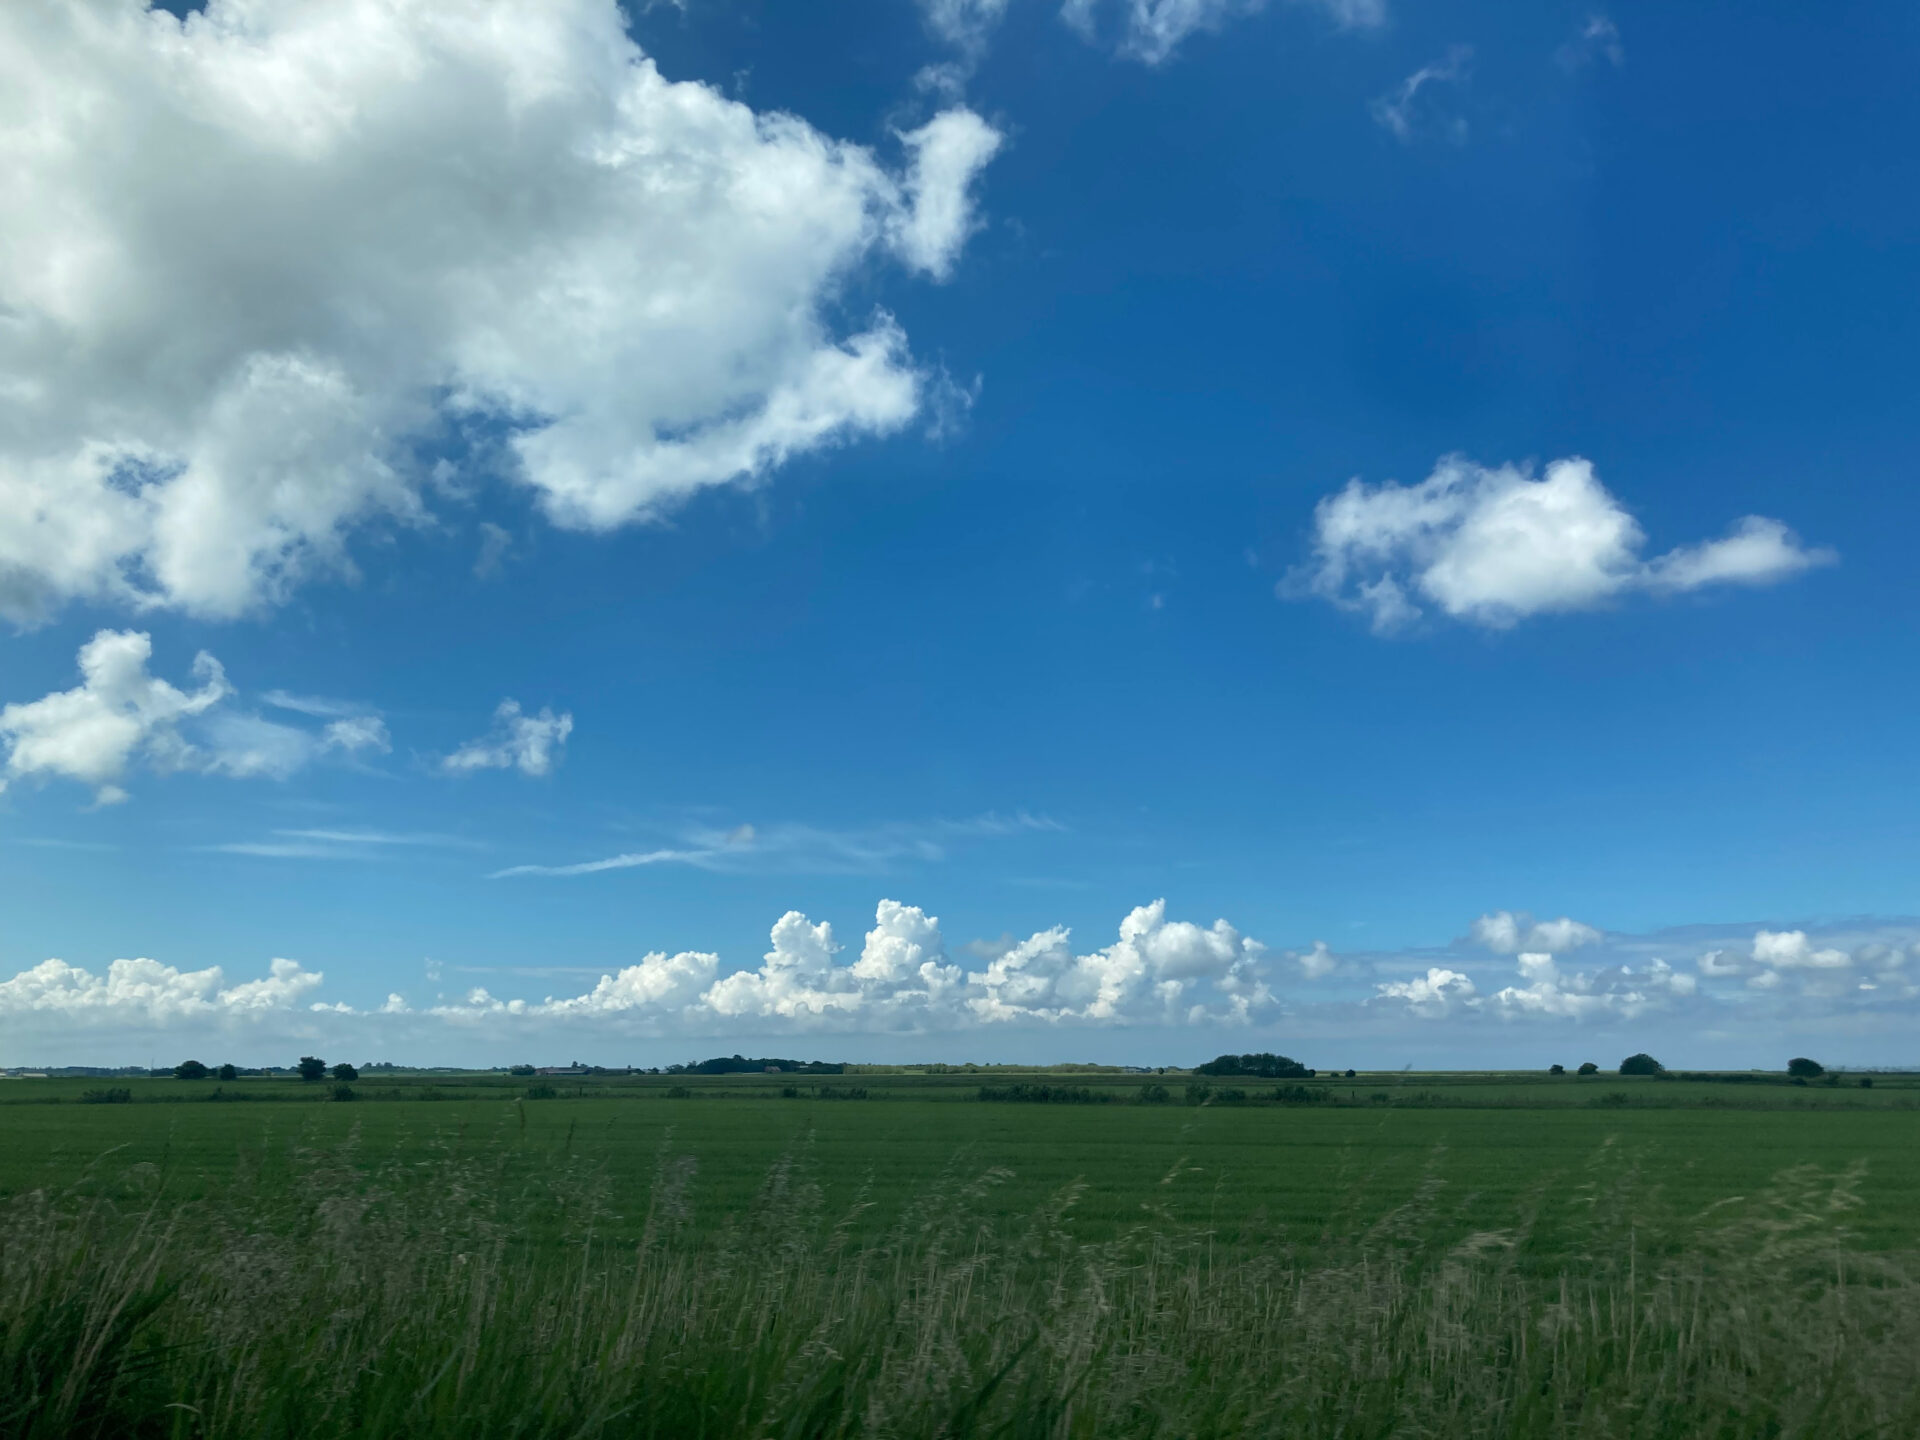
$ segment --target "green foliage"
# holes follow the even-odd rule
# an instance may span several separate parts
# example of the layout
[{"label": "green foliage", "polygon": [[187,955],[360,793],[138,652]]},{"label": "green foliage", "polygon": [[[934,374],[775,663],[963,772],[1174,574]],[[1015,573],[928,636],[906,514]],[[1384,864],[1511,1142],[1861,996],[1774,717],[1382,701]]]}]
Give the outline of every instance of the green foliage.
[{"label": "green foliage", "polygon": [[1142,1086],[1137,1096],[1138,1103],[1152,1105],[1162,1105],[1171,1103],[1172,1094],[1164,1084],[1152,1083]]},{"label": "green foliage", "polygon": [[1665,1073],[1665,1067],[1651,1055],[1641,1052],[1633,1055],[1622,1061],[1619,1068],[1619,1073],[1624,1076],[1656,1076]]},{"label": "green foliage", "polygon": [[535,1066],[528,1064],[510,1066],[509,1074],[517,1078],[526,1078],[534,1076],[538,1073]]},{"label": "green foliage", "polygon": [[1789,1060],[1787,1067],[1787,1074],[1792,1077],[1802,1079],[1812,1079],[1819,1078],[1826,1074],[1825,1068],[1817,1061],[1804,1057],[1796,1057]]},{"label": "green foliage", "polygon": [[132,1096],[130,1089],[122,1087],[86,1089],[79,1095],[78,1100],[80,1104],[126,1104],[131,1102]]},{"label": "green foliage", "polygon": [[331,1073],[335,1081],[343,1083],[359,1080],[359,1070],[350,1063],[342,1062],[331,1067]]},{"label": "green foliage", "polygon": [[230,1063],[224,1063],[218,1067],[217,1078],[223,1082],[228,1082],[237,1079],[238,1073],[236,1067]]},{"label": "green foliage", "polygon": [[538,1084],[526,1088],[524,1095],[524,1099],[537,1101],[546,1100],[552,1100],[558,1098],[558,1092],[555,1087],[547,1084]]},{"label": "green foliage", "polygon": [[692,1098],[693,1093],[689,1086],[682,1085],[676,1085],[668,1088],[664,1095],[666,1099],[688,1099]]},{"label": "green foliage", "polygon": [[1113,1098],[1110,1094],[1083,1086],[1048,1085],[1022,1082],[1004,1086],[983,1086],[978,1088],[978,1100],[990,1103],[1048,1104],[1068,1104],[1083,1105],[1109,1102]]},{"label": "green foliage", "polygon": [[358,1098],[355,1092],[349,1084],[342,1082],[333,1085],[330,1092],[330,1100],[337,1102],[351,1102]]},{"label": "green foliage", "polygon": [[1581,1063],[1576,1074],[1582,1076],[1589,1076],[1596,1075],[1599,1070],[1597,1063],[1589,1061]]},{"label": "green foliage", "polygon": [[729,1057],[717,1057],[694,1063],[669,1065],[665,1072],[669,1074],[713,1075],[773,1073],[842,1074],[847,1068],[844,1064],[813,1061],[804,1062],[780,1058],[751,1058],[736,1054]]},{"label": "green foliage", "polygon": [[327,1070],[326,1061],[315,1056],[304,1056],[299,1059],[296,1069],[300,1079],[305,1082],[317,1082],[325,1077]]},{"label": "green foliage", "polygon": [[1214,1060],[1195,1067],[1195,1074],[1219,1077],[1306,1078],[1315,1073],[1302,1064],[1288,1057],[1267,1052],[1259,1052],[1239,1055],[1221,1055]]},{"label": "green foliage", "polygon": [[1554,1076],[1564,1076],[1566,1072],[1564,1065],[1556,1063],[1549,1067],[1549,1075]]},{"label": "green foliage", "polygon": [[176,1078],[184,1080],[199,1080],[207,1078],[211,1073],[209,1067],[196,1060],[187,1060],[174,1067],[173,1074]]}]

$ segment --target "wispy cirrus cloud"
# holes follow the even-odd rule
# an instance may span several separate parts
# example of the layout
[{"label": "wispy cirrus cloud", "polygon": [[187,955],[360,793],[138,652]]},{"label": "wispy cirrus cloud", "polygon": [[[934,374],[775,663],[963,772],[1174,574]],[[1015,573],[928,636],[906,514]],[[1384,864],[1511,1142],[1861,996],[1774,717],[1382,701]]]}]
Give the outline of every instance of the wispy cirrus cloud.
[{"label": "wispy cirrus cloud", "polygon": [[1021,812],[1006,814],[991,812],[977,816],[916,822],[892,822],[844,828],[798,823],[740,824],[729,827],[693,826],[680,830],[676,844],[569,862],[516,864],[494,872],[490,878],[573,877],[663,865],[685,865],[714,871],[746,873],[881,874],[907,862],[941,862],[955,844],[1065,831],[1066,827],[1052,818]]}]

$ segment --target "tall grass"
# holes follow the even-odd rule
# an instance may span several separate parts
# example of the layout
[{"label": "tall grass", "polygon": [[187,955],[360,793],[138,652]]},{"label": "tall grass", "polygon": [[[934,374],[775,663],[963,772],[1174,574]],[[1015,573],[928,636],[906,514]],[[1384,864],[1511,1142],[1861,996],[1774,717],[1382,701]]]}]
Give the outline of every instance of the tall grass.
[{"label": "tall grass", "polygon": [[[952,1173],[881,1229],[856,1205],[829,1214],[803,1145],[772,1168],[752,1205],[717,1228],[690,1224],[694,1160],[664,1150],[647,1194],[615,1195],[593,1165],[567,1157],[469,1159],[423,1144],[410,1161],[365,1164],[350,1145],[252,1167],[220,1201],[173,1202],[150,1167],[72,1192],[19,1197],[0,1216],[0,1434],[9,1437],[833,1437],[838,1436],[1839,1437],[1920,1435],[1920,1291],[1912,1256],[1862,1256],[1845,1243],[1860,1172],[1785,1171],[1767,1193],[1691,1216],[1664,1213],[1657,1188],[1613,1153],[1598,1155],[1588,1177],[1464,1237],[1441,1222],[1442,1171],[1381,1221],[1305,1248],[1229,1246],[1158,1211],[1117,1241],[1083,1244],[1071,1236],[1072,1189],[1016,1224],[992,1216],[1002,1172]],[[1559,1213],[1550,1254],[1533,1242],[1545,1206]]]}]

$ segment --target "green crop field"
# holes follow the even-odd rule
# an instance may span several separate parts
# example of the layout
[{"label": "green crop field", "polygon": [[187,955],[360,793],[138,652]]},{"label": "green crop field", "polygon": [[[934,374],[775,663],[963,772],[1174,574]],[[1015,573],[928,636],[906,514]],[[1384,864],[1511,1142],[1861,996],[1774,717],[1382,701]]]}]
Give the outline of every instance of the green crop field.
[{"label": "green crop field", "polygon": [[231,1081],[10,1079],[0,1083],[0,1434],[347,1435],[899,1434],[1758,1435],[1920,1434],[1920,1084],[1905,1075],[1791,1085],[1781,1077],[1659,1078],[1396,1074],[1285,1083],[1088,1071],[872,1072],[827,1076],[367,1075],[350,1089],[262,1076]]}]

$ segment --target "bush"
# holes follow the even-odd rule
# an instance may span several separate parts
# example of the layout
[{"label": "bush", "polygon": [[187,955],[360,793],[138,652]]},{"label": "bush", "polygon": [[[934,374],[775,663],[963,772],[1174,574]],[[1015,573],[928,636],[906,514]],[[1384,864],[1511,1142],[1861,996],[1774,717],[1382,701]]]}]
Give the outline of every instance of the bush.
[{"label": "bush", "polygon": [[316,1082],[324,1078],[327,1070],[326,1062],[322,1059],[312,1056],[302,1056],[297,1063],[297,1073],[303,1082]]},{"label": "bush", "polygon": [[525,1098],[529,1100],[550,1100],[558,1098],[558,1092],[552,1085],[540,1084],[526,1088]]},{"label": "bush", "polygon": [[1872,1088],[1874,1083],[1872,1076],[1862,1076],[1859,1081],[1860,1088]]},{"label": "bush", "polygon": [[814,1097],[823,1100],[867,1100],[868,1094],[866,1087],[847,1087],[819,1086],[814,1093]]},{"label": "bush", "polygon": [[238,1073],[235,1066],[230,1063],[225,1063],[218,1068],[217,1078],[223,1082],[235,1080]]},{"label": "bush", "polygon": [[130,1104],[132,1097],[129,1089],[115,1088],[85,1090],[79,1097],[79,1104]]},{"label": "bush", "polygon": [[1562,1076],[1566,1073],[1564,1065],[1556,1063],[1550,1066],[1548,1073],[1553,1076]]},{"label": "bush", "polygon": [[345,1083],[337,1083],[331,1088],[330,1099],[337,1102],[350,1102],[358,1098],[351,1086]]},{"label": "bush", "polygon": [[1356,1078],[1356,1071],[1352,1068],[1347,1068],[1344,1073],[1344,1078],[1351,1079]]},{"label": "bush", "polygon": [[1598,1073],[1599,1068],[1595,1062],[1584,1062],[1578,1067],[1577,1074],[1581,1076],[1591,1076]]},{"label": "bush", "polygon": [[537,1072],[536,1068],[529,1064],[510,1066],[509,1075],[518,1078],[525,1078],[534,1076]]},{"label": "bush", "polygon": [[666,1099],[692,1099],[692,1091],[689,1087],[682,1085],[676,1085],[668,1088],[666,1092]]},{"label": "bush", "polygon": [[1817,1061],[1804,1057],[1796,1057],[1789,1060],[1787,1067],[1787,1074],[1795,1078],[1808,1079],[1819,1078],[1825,1074],[1825,1068]]},{"label": "bush", "polygon": [[990,1103],[1082,1104],[1104,1103],[1112,1097],[1083,1086],[1060,1086],[1022,1082],[1004,1086],[984,1086],[979,1088],[978,1099]]},{"label": "bush", "polygon": [[1165,1085],[1156,1083],[1143,1086],[1137,1095],[1138,1103],[1155,1105],[1171,1103],[1172,1094]]},{"label": "bush", "polygon": [[1665,1067],[1651,1055],[1641,1052],[1633,1055],[1622,1061],[1619,1068],[1619,1073],[1624,1076],[1656,1076],[1665,1073]]},{"label": "bush", "polygon": [[211,1071],[206,1065],[196,1060],[185,1060],[175,1067],[173,1073],[176,1078],[184,1080],[199,1080],[207,1078]]},{"label": "bush", "polygon": [[332,1074],[335,1081],[343,1083],[359,1079],[359,1073],[356,1067],[347,1062],[343,1062],[332,1066]]}]

